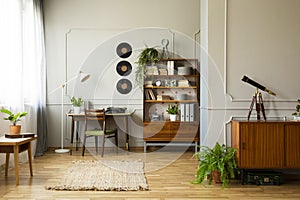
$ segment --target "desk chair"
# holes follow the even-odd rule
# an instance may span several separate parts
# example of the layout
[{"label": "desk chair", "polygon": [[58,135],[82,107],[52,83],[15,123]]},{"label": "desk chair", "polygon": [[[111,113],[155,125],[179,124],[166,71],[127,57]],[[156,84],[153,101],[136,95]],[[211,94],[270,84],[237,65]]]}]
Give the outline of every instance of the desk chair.
[{"label": "desk chair", "polygon": [[[102,151],[101,155],[103,158],[104,153],[104,149],[105,139],[114,137],[115,139],[115,144],[118,152],[118,130],[117,128],[113,129],[107,129],[106,125],[105,114],[105,109],[89,110],[85,110],[85,127],[84,136],[83,149],[82,156],[84,156],[86,143],[86,138],[91,137],[95,137],[96,154],[97,152],[98,154],[98,138],[100,137],[102,140]],[[99,127],[90,129],[88,126],[88,123],[93,121],[94,122],[98,122]]]}]

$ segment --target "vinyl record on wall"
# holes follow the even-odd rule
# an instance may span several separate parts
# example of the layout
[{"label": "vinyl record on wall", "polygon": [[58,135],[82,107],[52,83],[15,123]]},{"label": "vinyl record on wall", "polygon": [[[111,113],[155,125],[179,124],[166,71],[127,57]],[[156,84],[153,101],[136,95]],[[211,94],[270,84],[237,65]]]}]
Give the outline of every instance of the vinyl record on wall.
[{"label": "vinyl record on wall", "polygon": [[122,43],[121,43],[117,46],[116,51],[118,56],[122,58],[128,58],[132,53],[132,49],[131,45],[125,42],[124,42]]},{"label": "vinyl record on wall", "polygon": [[127,94],[131,91],[132,87],[132,83],[127,79],[120,79],[117,84],[116,86],[118,91],[122,94]]},{"label": "vinyl record on wall", "polygon": [[132,70],[132,68],[131,64],[127,61],[121,61],[117,64],[116,69],[118,74],[122,76],[126,76],[130,74]]}]

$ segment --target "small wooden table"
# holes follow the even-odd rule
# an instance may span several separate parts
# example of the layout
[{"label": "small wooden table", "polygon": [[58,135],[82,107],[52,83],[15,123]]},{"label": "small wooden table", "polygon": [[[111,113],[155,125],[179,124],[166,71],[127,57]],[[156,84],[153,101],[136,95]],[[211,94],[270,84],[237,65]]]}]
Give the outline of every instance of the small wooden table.
[{"label": "small wooden table", "polygon": [[8,174],[8,170],[10,153],[14,153],[14,163],[15,171],[16,185],[19,185],[19,169],[18,165],[19,159],[19,153],[28,150],[28,157],[29,161],[30,175],[33,176],[32,163],[31,140],[32,141],[38,138],[36,136],[27,138],[5,138],[5,136],[1,136],[3,137],[0,137],[0,153],[6,153],[5,175],[6,177]]}]

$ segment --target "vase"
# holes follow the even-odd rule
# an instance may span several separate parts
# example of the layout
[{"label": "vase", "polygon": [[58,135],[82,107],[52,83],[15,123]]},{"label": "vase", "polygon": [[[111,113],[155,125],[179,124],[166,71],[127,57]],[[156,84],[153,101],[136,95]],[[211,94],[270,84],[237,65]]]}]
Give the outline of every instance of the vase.
[{"label": "vase", "polygon": [[74,114],[80,114],[80,107],[76,106],[73,106],[73,110]]},{"label": "vase", "polygon": [[176,119],[177,115],[173,114],[170,114],[170,121],[176,121]]}]

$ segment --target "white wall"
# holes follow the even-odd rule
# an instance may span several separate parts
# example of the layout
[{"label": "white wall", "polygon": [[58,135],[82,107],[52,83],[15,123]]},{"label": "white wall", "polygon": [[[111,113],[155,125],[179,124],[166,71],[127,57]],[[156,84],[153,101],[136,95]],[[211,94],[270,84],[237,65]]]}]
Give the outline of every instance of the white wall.
[{"label": "white wall", "polygon": [[[299,36],[300,32],[300,27],[298,21],[300,17],[300,1],[295,0],[201,0],[201,14],[207,13],[207,18],[202,17],[201,35],[202,43],[206,50],[206,54],[202,54],[202,60],[206,61],[207,69],[203,69],[205,78],[202,85],[207,92],[208,98],[202,102],[202,120],[207,120],[207,123],[201,123],[202,127],[201,136],[202,140],[201,143],[207,145],[212,145],[217,141],[224,143],[227,129],[228,140],[230,143],[230,127],[226,129],[226,124],[233,118],[246,118],[255,88],[251,85],[241,81],[242,75],[247,75],[276,93],[276,98],[262,91],[267,118],[268,119],[288,117],[294,112],[297,100],[300,96],[300,91],[297,85],[300,72],[299,64],[300,60],[299,54],[300,42]],[[254,109],[251,116],[256,118],[256,113]]]},{"label": "white wall", "polygon": [[[151,1],[139,0],[44,0],[47,65],[47,85],[48,93],[47,102],[48,116],[49,146],[56,147],[60,145],[60,103],[61,99],[59,85],[70,79],[83,67],[82,65],[93,51],[100,45],[108,39],[126,31],[144,27],[157,27],[174,30],[193,39],[195,33],[199,30],[200,24],[200,0],[155,0]],[[193,45],[180,44],[181,40],[174,38],[178,45],[177,50],[183,52],[187,49],[192,49],[187,55],[193,57]],[[65,119],[65,144],[68,145],[70,135],[70,119]],[[135,114],[134,121],[139,123],[142,115],[141,104],[137,102],[133,105],[138,109]],[[67,89],[67,94],[72,95],[74,83],[69,83]],[[142,135],[142,130],[134,126],[130,129],[137,134]],[[65,98],[65,113],[70,109],[69,99]],[[140,145],[139,141],[131,141],[131,146]],[[116,81],[112,77],[111,84],[115,84]],[[104,102],[100,105],[108,104],[111,102]]]}]

